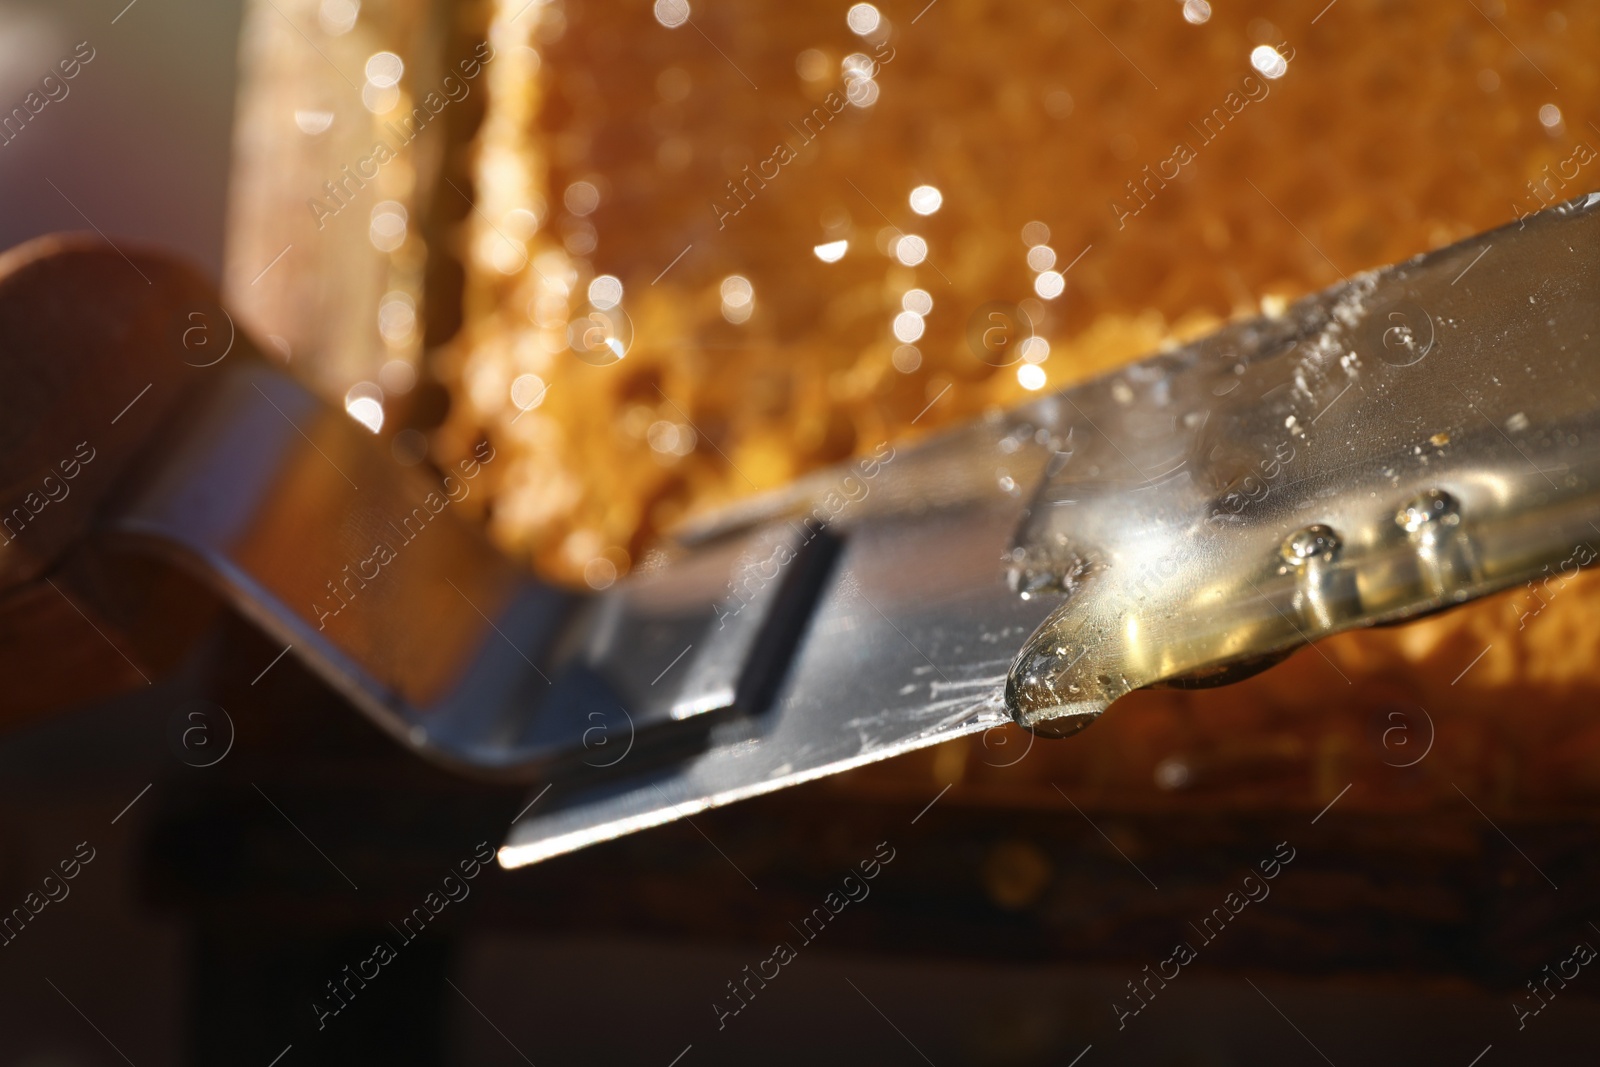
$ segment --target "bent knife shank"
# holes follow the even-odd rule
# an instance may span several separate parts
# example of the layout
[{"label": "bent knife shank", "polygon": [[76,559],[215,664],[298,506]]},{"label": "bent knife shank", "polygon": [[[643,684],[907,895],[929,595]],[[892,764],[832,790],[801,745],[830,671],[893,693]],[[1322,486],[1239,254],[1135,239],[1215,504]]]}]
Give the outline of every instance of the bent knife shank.
[{"label": "bent knife shank", "polygon": [[[460,768],[551,783],[551,794],[513,826],[500,858],[511,866],[1015,720],[1044,733],[1072,733],[1136,687],[1232,681],[1327,633],[1414,617],[1594,560],[1600,445],[1600,220],[1594,195],[1394,267],[1362,275],[1288,308],[1020,408],[908,445],[890,446],[684,530],[636,573],[603,594],[582,597],[546,586],[499,556],[457,506],[495,455],[491,447],[441,477],[398,467],[361,428],[252,353],[242,335],[229,357],[202,367],[172,325],[149,327],[172,385],[93,516],[93,542],[104,551],[155,553],[188,567],[408,746]],[[71,452],[79,427],[35,428],[28,456]],[[0,283],[0,319],[25,313],[7,298],[14,276]],[[28,483],[9,467],[0,486]]]}]

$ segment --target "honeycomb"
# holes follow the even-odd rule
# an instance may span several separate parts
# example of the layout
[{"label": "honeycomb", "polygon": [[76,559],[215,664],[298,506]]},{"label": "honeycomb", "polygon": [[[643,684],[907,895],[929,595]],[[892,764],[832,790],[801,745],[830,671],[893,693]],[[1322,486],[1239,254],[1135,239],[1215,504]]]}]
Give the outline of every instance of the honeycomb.
[{"label": "honeycomb", "polygon": [[[626,572],[650,539],[685,517],[785,483],[806,471],[1060,387],[1370,268],[1453,242],[1596,187],[1599,129],[1586,117],[1600,74],[1579,46],[1600,34],[1600,8],[1575,5],[1336,0],[1331,4],[1075,1],[1061,6],[962,0],[892,4],[661,1],[623,6],[584,0],[505,0],[491,17],[490,105],[470,151],[476,206],[461,235],[464,325],[438,367],[456,399],[437,440],[445,456],[485,434],[502,450],[490,522],[499,541],[551,577],[602,588]],[[1600,796],[1600,735],[1577,710],[1599,693],[1598,575],[1580,575],[1530,623],[1523,590],[1405,627],[1343,634],[1214,700],[1207,693],[1134,693],[1101,728],[1093,751],[1065,746],[1008,785],[1078,767],[1078,781],[1103,790],[1165,788],[1209,765],[1245,790],[1262,765],[1306,777],[1319,797],[1332,798],[1360,760],[1389,763],[1395,728],[1371,717],[1447,708],[1457,717],[1447,765],[1489,766],[1500,796],[1527,787],[1568,798]],[[1534,773],[1502,755],[1506,693],[1549,711],[1512,744],[1559,762]],[[946,744],[929,755],[935,780],[988,781],[987,740]],[[1001,353],[978,341],[995,306],[1020,324]],[[1153,767],[1160,752],[1199,754],[1178,770]]]},{"label": "honeycomb", "polygon": [[[1595,129],[1584,115],[1600,75],[1577,46],[1600,30],[1600,10],[1580,5],[1339,0],[1332,4],[1081,1],[1047,6],[982,0],[881,4],[669,1],[623,5],[585,0],[504,0],[490,18],[489,110],[472,149],[477,206],[463,235],[466,323],[442,369],[458,399],[442,437],[446,453],[483,432],[507,447],[491,519],[499,540],[554,577],[603,586],[625,571],[651,537],[685,516],[786,482],[809,469],[1072,382],[1350,274],[1454,241],[1590,188]],[[1021,309],[1010,352],[986,351],[972,325],[996,305]]]}]

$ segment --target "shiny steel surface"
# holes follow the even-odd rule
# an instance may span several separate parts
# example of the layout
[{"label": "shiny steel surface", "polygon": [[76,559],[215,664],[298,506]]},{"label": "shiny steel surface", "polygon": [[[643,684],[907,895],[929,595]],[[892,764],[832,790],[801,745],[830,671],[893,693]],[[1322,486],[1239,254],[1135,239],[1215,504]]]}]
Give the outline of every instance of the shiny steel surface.
[{"label": "shiny steel surface", "polygon": [[126,547],[154,551],[193,571],[399,739],[456,766],[498,771],[527,762],[526,713],[552,685],[533,663],[554,640],[571,598],[537,583],[494,551],[477,527],[458,516],[458,504],[473,490],[468,466],[442,480],[397,465],[353,421],[264,363],[243,359],[216,367],[208,394],[176,415],[123,496],[109,531]]}]

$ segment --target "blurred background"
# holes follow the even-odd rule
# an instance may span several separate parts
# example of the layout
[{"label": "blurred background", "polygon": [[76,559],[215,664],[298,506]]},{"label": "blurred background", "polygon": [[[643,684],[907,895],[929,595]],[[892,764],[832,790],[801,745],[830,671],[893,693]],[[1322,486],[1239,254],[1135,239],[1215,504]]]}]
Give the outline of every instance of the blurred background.
[{"label": "blurred background", "polygon": [[[0,2],[0,106],[12,108],[85,41],[95,57],[0,153],[0,247],[53,231],[90,229],[189,258],[219,284],[272,353],[335,403],[381,396],[387,446],[411,430],[439,460],[488,433],[521,462],[491,517],[503,546],[573,584],[615,581],[659,527],[744,493],[724,448],[766,488],[893,434],[950,385],[949,421],[1072,380],[1253,307],[1502,223],[1543,202],[1529,183],[1592,138],[1592,12],[1557,5],[1356,1],[1299,8],[1168,0],[1052,6],[937,0],[858,16],[848,3],[738,9],[670,2],[415,5],[298,0]],[[1388,636],[1335,638],[1326,653],[1360,682],[1353,696],[1329,697],[1325,660],[1304,654],[1246,686],[1204,694],[1137,694],[1084,736],[1017,765],[1012,755],[961,742],[509,873],[488,869],[375,979],[330,991],[481,843],[492,847],[530,797],[421,765],[289,660],[253,684],[277,650],[241,621],[226,618],[154,685],[0,737],[0,910],[23,906],[64,859],[93,852],[70,888],[0,946],[0,1065],[695,1063],[1157,1064],[1538,1062],[1588,1047],[1599,1012],[1600,978],[1547,976],[1600,931],[1593,618],[1575,591],[1524,642],[1472,659],[1516,620],[1504,601]],[[378,53],[402,56],[415,95],[485,37],[500,50],[476,95],[321,240],[305,202],[399,106]],[[1191,180],[1143,206],[1126,185],[1250,71],[1265,80],[1280,37],[1296,51]],[[769,155],[768,131],[807,111],[832,85],[859,98],[813,159],[716,236],[730,181]],[[1027,374],[972,365],[964,342],[966,304],[986,296],[1037,303],[1050,341]],[[1130,989],[1285,840],[1298,852],[1273,887],[1168,987]],[[609,289],[626,294],[637,338],[626,376],[539,346]],[[878,879],[739,1012],[749,973],[884,840],[897,854]],[[227,750],[204,767],[174,738],[199,700]],[[1395,747],[1392,714],[1421,696],[1438,718],[1405,722],[1415,744],[1449,735],[1426,763]],[[717,437],[698,446],[645,387],[664,382]],[[884,42],[905,50],[870,74],[855,58]],[[924,223],[913,189],[939,187],[944,211]],[[907,293],[931,290],[937,310],[906,324]],[[926,226],[927,256],[898,242],[912,224]],[[664,296],[639,298],[674,263]],[[827,275],[836,241],[855,250]]]},{"label": "blurred background", "polygon": [[0,220],[0,241],[6,248],[41,233],[99,228],[109,235],[170,249],[187,257],[220,281],[241,4],[235,0],[137,4],[115,21],[122,5],[86,0],[35,2],[8,0],[0,8],[0,97],[9,111],[83,41],[95,55],[60,102],[51,102],[19,137],[0,148],[0,192],[7,206]]}]

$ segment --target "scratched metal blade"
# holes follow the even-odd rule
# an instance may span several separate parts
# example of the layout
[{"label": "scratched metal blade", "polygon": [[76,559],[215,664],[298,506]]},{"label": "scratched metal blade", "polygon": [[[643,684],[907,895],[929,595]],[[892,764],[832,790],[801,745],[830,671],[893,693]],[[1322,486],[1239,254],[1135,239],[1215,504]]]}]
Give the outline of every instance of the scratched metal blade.
[{"label": "scratched metal blade", "polygon": [[[782,495],[743,508],[728,524],[754,527],[820,514],[842,535],[843,549],[767,709],[718,721],[695,754],[600,785],[556,784],[512,826],[500,860],[514,867],[748,797],[1019,720],[1042,732],[1072,733],[1127,690],[1170,680],[1228,681],[1319,635],[1436,610],[1596,556],[1574,556],[1595,516],[1600,461],[1600,194],[1394,267],[1359,276],[1270,318],[1237,323],[1202,341],[899,452],[870,476],[849,466],[818,474]],[[1016,761],[1034,736],[996,731],[990,761]]]},{"label": "scratched metal blade", "polygon": [[[753,796],[955,737],[1011,724],[1002,700],[1006,672],[1021,641],[1047,616],[1051,605],[1022,599],[1008,588],[1001,558],[1022,516],[1026,498],[1020,487],[1038,480],[1051,453],[1029,421],[1009,417],[973,427],[915,449],[901,448],[869,478],[858,468],[845,468],[812,483],[821,512],[846,529],[840,554],[776,695],[767,710],[723,721],[712,729],[706,749],[682,763],[605,787],[567,791],[560,782],[514,827],[500,858],[513,867],[743,798]],[[995,734],[990,760],[1013,762],[1032,739],[1013,729]]]}]

